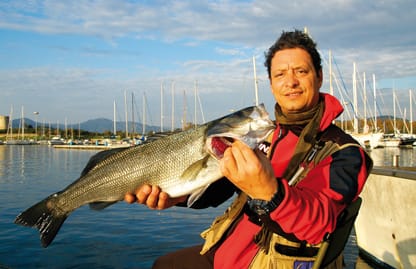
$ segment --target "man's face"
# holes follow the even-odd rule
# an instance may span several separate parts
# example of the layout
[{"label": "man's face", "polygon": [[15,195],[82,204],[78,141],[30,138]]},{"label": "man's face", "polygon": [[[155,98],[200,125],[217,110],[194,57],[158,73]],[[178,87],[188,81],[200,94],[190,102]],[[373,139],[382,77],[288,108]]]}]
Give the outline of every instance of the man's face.
[{"label": "man's face", "polygon": [[276,52],[271,61],[271,89],[276,101],[280,106],[284,114],[307,111],[317,104],[319,100],[319,90],[322,84],[322,73],[321,71],[317,74],[312,62],[310,55],[305,50],[298,48],[291,49],[286,49]]}]

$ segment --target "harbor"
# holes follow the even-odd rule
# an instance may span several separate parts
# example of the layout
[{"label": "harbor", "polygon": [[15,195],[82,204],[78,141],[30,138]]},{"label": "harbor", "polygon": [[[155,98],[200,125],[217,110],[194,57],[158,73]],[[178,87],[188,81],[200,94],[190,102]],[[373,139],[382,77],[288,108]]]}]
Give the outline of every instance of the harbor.
[{"label": "harbor", "polygon": [[[25,268],[29,267],[48,268],[81,268],[88,267],[111,268],[149,268],[153,260],[160,255],[176,249],[202,243],[199,233],[207,227],[217,215],[221,214],[228,206],[227,202],[218,207],[204,210],[192,210],[181,208],[174,208],[163,211],[149,210],[143,206],[131,205],[121,202],[99,212],[90,210],[87,206],[82,208],[69,217],[53,245],[44,250],[40,245],[37,233],[31,229],[22,229],[13,223],[14,218],[24,208],[47,195],[57,191],[77,178],[90,157],[101,149],[90,150],[82,149],[71,150],[71,147],[65,150],[45,145],[32,146],[2,145],[0,149],[0,208],[2,216],[0,220],[0,268]],[[392,166],[395,157],[399,167],[410,167],[416,164],[416,148],[380,148],[370,151],[376,166]],[[363,269],[378,268],[360,256],[357,244],[363,238],[353,230],[344,252],[347,269],[358,268]],[[384,189],[382,197],[397,197],[388,189]],[[408,246],[414,250],[414,241],[408,240]],[[397,240],[402,236],[399,231],[394,231]],[[411,260],[414,254],[410,253],[407,260]],[[371,233],[377,230],[371,225]],[[407,265],[402,257],[403,268]],[[366,210],[364,201],[362,210]],[[370,245],[379,245],[378,241]],[[370,178],[369,187],[373,184]],[[404,244],[396,244],[401,248]]]}]

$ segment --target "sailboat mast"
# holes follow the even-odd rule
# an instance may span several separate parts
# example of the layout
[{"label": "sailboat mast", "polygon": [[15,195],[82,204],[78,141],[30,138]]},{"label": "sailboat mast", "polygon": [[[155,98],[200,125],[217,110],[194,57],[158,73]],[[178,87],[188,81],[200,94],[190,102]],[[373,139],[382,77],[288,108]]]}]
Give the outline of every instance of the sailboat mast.
[{"label": "sailboat mast", "polygon": [[376,83],[375,74],[373,74],[373,91],[374,107],[374,132],[377,132],[378,128],[377,127],[377,113],[376,96]]},{"label": "sailboat mast", "polygon": [[333,51],[329,50],[329,87],[330,95],[334,95],[333,87],[332,74],[332,52]]},{"label": "sailboat mast", "polygon": [[22,129],[22,140],[24,140],[25,130],[24,114],[24,107],[23,105],[21,109],[21,113]]},{"label": "sailboat mast", "polygon": [[363,72],[363,88],[364,110],[364,127],[367,131],[367,101],[366,84],[366,74],[367,73]]},{"label": "sailboat mast", "polygon": [[132,105],[132,136],[134,139],[135,135],[135,125],[134,110],[134,94],[133,92],[131,93],[132,101],[131,99]]},{"label": "sailboat mast", "polygon": [[127,94],[125,90],[124,94],[124,98],[125,110],[125,136],[126,138],[130,137],[128,135],[128,119],[127,104]]},{"label": "sailboat mast", "polygon": [[[333,51],[329,50],[329,91],[330,95],[334,95],[333,85],[332,74],[332,52]],[[343,119],[341,119],[341,125],[343,125]],[[334,124],[335,124],[335,119],[331,122]],[[342,116],[343,112],[341,115]]]},{"label": "sailboat mast", "polygon": [[174,87],[175,83],[176,82],[172,81],[171,90],[171,102],[172,100],[171,107],[171,130],[173,133],[174,129],[174,122],[175,108],[174,91]]},{"label": "sailboat mast", "polygon": [[195,81],[194,88],[194,128],[196,128],[197,124],[197,107],[196,109],[197,105],[197,81]]},{"label": "sailboat mast", "polygon": [[145,134],[146,130],[145,131],[146,125],[146,97],[144,91],[143,93],[143,97],[142,104],[143,102],[142,109],[143,113],[142,126],[142,135],[144,138]]},{"label": "sailboat mast", "polygon": [[203,123],[207,122],[205,120],[204,112],[203,109],[202,104],[199,93],[197,91],[197,97],[200,110],[202,120],[202,124]]},{"label": "sailboat mast", "polygon": [[354,61],[353,66],[353,103],[354,112],[353,117],[354,115],[353,122],[354,133],[358,133],[358,112],[357,95],[356,76],[356,65]]},{"label": "sailboat mast", "polygon": [[160,99],[161,98],[160,115],[160,131],[163,132],[163,110],[164,112],[163,108],[163,104],[164,106],[163,101],[164,101],[163,98],[163,80],[161,83],[161,87],[160,91],[161,95]]},{"label": "sailboat mast", "polygon": [[115,137],[116,135],[116,103],[114,99],[113,104],[113,133]]},{"label": "sailboat mast", "polygon": [[252,57],[253,61],[252,59],[253,65],[254,80],[255,94],[255,104],[257,107],[259,103],[258,96],[258,83],[256,71],[256,65],[255,56]]},{"label": "sailboat mast", "polygon": [[68,135],[67,120],[66,116],[65,118],[64,124],[65,132],[65,139],[67,139]]},{"label": "sailboat mast", "polygon": [[183,98],[184,96],[183,103],[183,113],[182,126],[182,130],[185,130],[186,126],[186,119],[187,107],[186,96],[186,92],[184,89],[184,93]]},{"label": "sailboat mast", "polygon": [[409,89],[409,94],[410,110],[410,134],[413,134],[413,119],[412,104],[412,91],[413,90]]},{"label": "sailboat mast", "polygon": [[395,90],[393,87],[393,134],[396,134],[396,97]]}]

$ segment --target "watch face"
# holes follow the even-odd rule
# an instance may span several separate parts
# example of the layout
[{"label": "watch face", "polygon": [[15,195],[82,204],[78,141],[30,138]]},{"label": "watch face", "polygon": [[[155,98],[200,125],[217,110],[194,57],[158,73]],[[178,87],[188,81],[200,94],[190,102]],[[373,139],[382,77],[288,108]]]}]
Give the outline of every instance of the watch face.
[{"label": "watch face", "polygon": [[257,208],[256,212],[258,215],[263,215],[268,214],[267,210],[262,207],[258,207],[258,210]]},{"label": "watch face", "polygon": [[267,207],[267,203],[266,201],[253,199],[253,200],[250,201],[250,207],[256,214],[261,215],[268,214]]},{"label": "watch face", "polygon": [[270,201],[268,201],[257,199],[252,199],[248,201],[249,208],[258,215],[260,216],[262,215],[266,215],[270,213],[276,209],[278,207],[279,203],[278,197],[278,193],[276,191],[276,193],[272,198]]}]

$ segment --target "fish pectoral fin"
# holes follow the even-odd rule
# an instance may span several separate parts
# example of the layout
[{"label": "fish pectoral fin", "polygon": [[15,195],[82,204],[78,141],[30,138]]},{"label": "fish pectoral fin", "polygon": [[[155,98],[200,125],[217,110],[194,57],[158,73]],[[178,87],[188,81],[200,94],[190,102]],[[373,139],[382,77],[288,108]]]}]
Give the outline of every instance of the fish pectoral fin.
[{"label": "fish pectoral fin", "polygon": [[187,206],[190,207],[200,198],[210,185],[210,184],[207,185],[202,187],[193,192],[189,197],[187,201]]},{"label": "fish pectoral fin", "polygon": [[95,210],[102,210],[116,203],[117,203],[117,201],[113,201],[111,202],[94,202],[89,204],[90,209]]},{"label": "fish pectoral fin", "polygon": [[199,174],[202,169],[207,167],[207,162],[210,157],[211,156],[207,154],[205,157],[193,163],[186,169],[184,171],[180,177],[182,179],[187,180],[191,180],[196,179],[198,174]]}]

